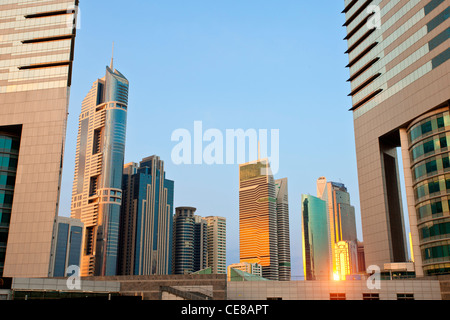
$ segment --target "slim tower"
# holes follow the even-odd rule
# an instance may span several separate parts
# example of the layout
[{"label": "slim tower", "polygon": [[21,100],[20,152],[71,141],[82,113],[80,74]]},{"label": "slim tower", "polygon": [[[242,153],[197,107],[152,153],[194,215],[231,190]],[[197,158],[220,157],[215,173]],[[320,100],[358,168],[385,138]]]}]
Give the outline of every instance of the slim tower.
[{"label": "slim tower", "polygon": [[189,207],[177,207],[175,210],[173,234],[173,262],[172,269],[174,274],[188,274],[194,272],[194,237],[195,219],[194,214],[197,208]]},{"label": "slim tower", "polygon": [[91,89],[83,101],[80,115],[74,178],[72,194],[71,216],[81,220],[84,224],[83,255],[82,253],[81,276],[100,276],[115,275],[118,255],[118,245],[120,210],[122,198],[122,175],[124,159],[129,82],[118,70],[114,69],[111,60],[111,66],[106,68],[106,76],[94,82]]},{"label": "slim tower", "polygon": [[336,271],[338,266],[337,265],[336,255],[335,251],[337,243],[341,241],[350,241],[357,245],[357,235],[355,215],[355,210],[350,201],[350,196],[344,184],[325,180],[325,177],[320,177],[317,182],[319,186],[326,181],[324,189],[323,190],[321,199],[326,202],[328,232],[329,234],[329,244],[331,257],[330,262],[330,270]]},{"label": "slim tower", "polygon": [[123,193],[122,197],[119,251],[119,273],[125,275],[137,275],[170,274],[172,263],[172,239],[174,182],[165,178],[164,163],[158,156],[150,156],[142,160],[139,165],[132,163],[125,165],[122,185]]},{"label": "slim tower", "polygon": [[277,223],[277,212],[276,187],[274,179],[270,171],[270,167],[267,159],[262,159],[255,161],[239,165],[239,217],[240,239],[240,262],[257,263],[262,266],[262,277],[272,280],[279,280],[278,240]]},{"label": "slim tower", "polygon": [[330,267],[331,256],[330,247],[328,222],[327,207],[326,201],[310,195],[302,195],[302,235],[303,263],[305,280],[330,280],[332,273]]},{"label": "slim tower", "polygon": [[278,247],[279,278],[280,281],[287,281],[291,280],[291,271],[290,248],[289,214],[288,191],[288,179],[286,178],[275,180],[277,221]]},{"label": "slim tower", "polygon": [[69,94],[71,83],[78,1],[74,0],[34,1],[18,0],[0,2],[0,152],[3,160],[0,169],[0,276],[11,277],[47,277],[51,271],[50,260],[53,226],[58,213],[58,209],[68,109]]},{"label": "slim tower", "polygon": [[207,238],[208,244],[208,261],[207,266],[212,268],[212,273],[226,274],[226,221],[225,217],[211,216],[206,217],[207,225],[207,230],[208,234]]}]

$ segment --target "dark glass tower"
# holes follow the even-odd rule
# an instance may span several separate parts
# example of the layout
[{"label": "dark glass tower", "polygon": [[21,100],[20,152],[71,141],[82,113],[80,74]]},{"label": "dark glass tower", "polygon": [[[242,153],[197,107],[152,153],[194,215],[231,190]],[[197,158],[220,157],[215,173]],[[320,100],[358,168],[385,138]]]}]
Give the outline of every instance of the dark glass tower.
[{"label": "dark glass tower", "polygon": [[173,217],[174,182],[165,178],[164,163],[158,156],[152,156],[143,159],[140,164],[130,163],[125,165],[123,176],[123,198],[121,215],[119,273],[125,275],[139,275],[170,274],[172,270],[172,239]]}]

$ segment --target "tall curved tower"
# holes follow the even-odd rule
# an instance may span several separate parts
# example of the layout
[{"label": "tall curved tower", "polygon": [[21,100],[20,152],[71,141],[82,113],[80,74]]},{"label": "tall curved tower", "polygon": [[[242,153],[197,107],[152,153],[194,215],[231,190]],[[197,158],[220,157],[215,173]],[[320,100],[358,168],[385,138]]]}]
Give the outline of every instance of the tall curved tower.
[{"label": "tall curved tower", "polygon": [[82,108],[79,120],[79,127],[72,197],[71,216],[81,220],[84,224],[84,237],[81,264],[81,276],[100,276],[115,275],[117,262],[120,212],[122,197],[122,175],[124,160],[129,82],[120,72],[114,69],[111,61],[111,67],[107,67],[105,77],[94,82],[92,87],[82,103]]}]

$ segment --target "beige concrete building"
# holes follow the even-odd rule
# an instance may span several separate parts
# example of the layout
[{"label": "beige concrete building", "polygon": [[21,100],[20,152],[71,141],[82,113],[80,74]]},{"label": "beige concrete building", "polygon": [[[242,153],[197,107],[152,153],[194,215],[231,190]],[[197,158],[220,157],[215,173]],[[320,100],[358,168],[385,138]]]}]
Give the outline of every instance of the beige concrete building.
[{"label": "beige concrete building", "polygon": [[4,191],[7,201],[2,201],[1,206],[2,221],[10,217],[6,247],[0,255],[5,257],[3,275],[7,277],[48,277],[53,226],[58,210],[58,206],[68,110],[69,92],[76,30],[77,0],[43,0],[37,1],[15,0],[1,0],[0,5],[0,136],[14,134],[20,146],[14,165],[15,177],[12,189]]},{"label": "beige concrete building", "polygon": [[[447,143],[450,128],[449,117],[450,83],[449,78],[450,58],[448,30],[450,24],[449,15],[450,0],[421,1],[417,0],[382,0],[366,1],[344,0],[345,24],[347,34],[349,65],[352,103],[351,110],[353,112],[365,256],[367,266],[377,265],[383,268],[385,263],[413,260],[417,276],[450,272],[449,189],[446,185],[446,173],[449,169],[449,157]],[[412,257],[408,258],[404,211],[408,214],[412,243]],[[403,208],[399,175],[400,169],[404,172],[407,208]],[[399,167],[399,149],[403,162],[403,168]]]},{"label": "beige concrete building", "polygon": [[212,273],[216,273],[225,274],[226,272],[226,218],[222,217],[214,216],[209,216],[205,218],[207,223],[207,262],[207,266],[212,268]]}]

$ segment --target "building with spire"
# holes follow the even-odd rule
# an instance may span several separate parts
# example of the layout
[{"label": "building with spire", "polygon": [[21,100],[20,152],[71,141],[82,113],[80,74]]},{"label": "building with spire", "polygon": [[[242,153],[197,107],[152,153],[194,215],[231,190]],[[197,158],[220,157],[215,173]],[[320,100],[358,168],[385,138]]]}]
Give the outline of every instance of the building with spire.
[{"label": "building with spire", "polygon": [[79,121],[74,179],[72,193],[71,217],[81,220],[84,225],[83,247],[81,261],[81,276],[99,276],[116,275],[117,269],[120,211],[122,200],[122,176],[124,161],[129,82],[124,75],[114,68],[112,59],[104,77],[94,82],[91,89],[83,101]]},{"label": "building with spire", "polygon": [[256,263],[262,266],[262,276],[267,279],[274,280],[290,280],[289,216],[287,202],[287,179],[274,181],[268,159],[259,159],[239,166],[239,220],[240,262]]}]

